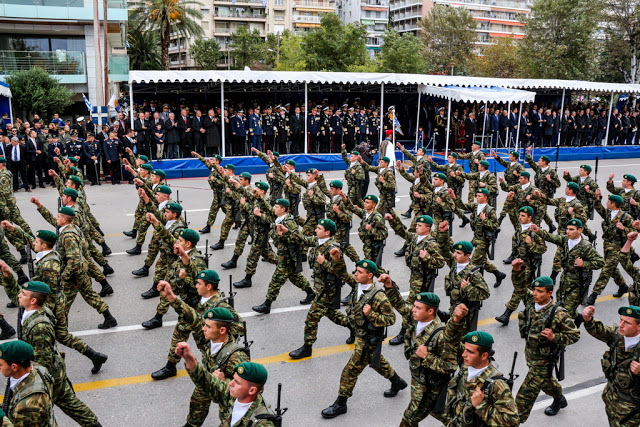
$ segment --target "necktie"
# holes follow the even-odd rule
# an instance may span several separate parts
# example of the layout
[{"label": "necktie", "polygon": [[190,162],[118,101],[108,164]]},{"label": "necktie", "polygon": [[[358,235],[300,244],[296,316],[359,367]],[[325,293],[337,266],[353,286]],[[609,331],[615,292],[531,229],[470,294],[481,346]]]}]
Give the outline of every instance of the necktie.
[{"label": "necktie", "polygon": [[18,161],[17,146],[14,146],[13,149],[13,161]]}]

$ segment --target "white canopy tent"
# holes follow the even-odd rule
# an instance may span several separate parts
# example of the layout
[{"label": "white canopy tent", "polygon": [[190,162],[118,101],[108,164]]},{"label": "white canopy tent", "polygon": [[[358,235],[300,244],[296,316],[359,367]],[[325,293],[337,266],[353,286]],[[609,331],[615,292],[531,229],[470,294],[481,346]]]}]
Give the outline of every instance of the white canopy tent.
[{"label": "white canopy tent", "polygon": [[9,113],[12,123],[13,121],[12,105],[11,101],[12,95],[10,88],[8,84],[4,82],[0,82],[0,96],[3,96],[8,98],[9,104]]}]

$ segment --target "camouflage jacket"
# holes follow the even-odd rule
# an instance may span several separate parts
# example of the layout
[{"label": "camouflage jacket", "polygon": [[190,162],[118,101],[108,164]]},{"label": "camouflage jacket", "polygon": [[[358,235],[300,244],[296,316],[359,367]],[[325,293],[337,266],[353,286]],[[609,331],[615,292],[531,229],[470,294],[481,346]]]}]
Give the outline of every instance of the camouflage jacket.
[{"label": "camouflage jacket", "polygon": [[269,166],[266,172],[265,171],[267,182],[270,187],[270,192],[275,192],[284,184],[285,176],[284,172],[279,168],[276,167],[274,163],[272,163],[268,156],[262,152],[258,152],[257,154],[259,158]]},{"label": "camouflage jacket", "polygon": [[[378,189],[380,194],[383,195],[383,194],[388,195],[394,192],[396,188],[395,175],[394,171],[389,167],[383,169],[379,166],[373,166],[363,161],[362,165],[365,170],[376,173],[378,176],[375,180],[375,185]],[[384,181],[382,182],[380,181],[380,177],[383,177]]]},{"label": "camouflage jacket", "polygon": [[488,203],[483,208],[481,212],[485,214],[485,219],[481,221],[478,211],[478,202],[463,203],[459,196],[454,199],[456,207],[471,212],[470,217],[470,221],[471,227],[474,232],[473,242],[474,246],[481,242],[491,243],[487,235],[488,232],[494,232],[498,229],[499,225],[496,214],[496,209]]},{"label": "camouflage jacket", "polygon": [[73,278],[77,278],[82,275],[86,275],[88,267],[87,262],[83,255],[82,240],[83,239],[81,231],[74,224],[69,224],[60,231],[58,241],[58,250],[62,261],[63,267],[61,277],[62,283],[69,283]]},{"label": "camouflage jacket", "polygon": [[407,150],[403,148],[402,152],[408,160],[413,163],[413,169],[415,170],[418,166],[422,165],[424,173],[427,177],[431,178],[431,168],[426,156],[421,156],[419,157],[411,153]]},{"label": "camouflage jacket", "polygon": [[[578,184],[580,188],[577,197],[586,207],[590,206],[595,200],[595,191],[599,188],[597,182],[588,175],[584,181],[582,181],[579,175],[574,176],[568,175],[563,175],[563,179],[568,182],[574,182]],[[585,186],[589,186],[589,191],[586,190]]]},{"label": "camouflage jacket", "polygon": [[[627,240],[627,234],[634,230],[632,225],[633,219],[630,214],[620,209],[612,220],[611,215],[612,212],[604,207],[601,200],[595,200],[594,205],[596,212],[600,215],[603,220],[601,225],[603,233],[602,236],[606,250],[620,250]],[[621,231],[617,226],[618,221],[622,223],[624,227]]]},{"label": "camouflage jacket", "polygon": [[350,160],[347,154],[346,149],[342,149],[342,157],[345,162],[348,166],[345,172],[345,178],[347,182],[350,192],[353,187],[359,189],[361,184],[365,179],[365,174],[363,166],[357,161],[352,165]]},{"label": "camouflage jacket", "polygon": [[295,171],[291,173],[285,171],[280,163],[278,158],[274,158],[274,163],[276,167],[283,175],[284,187],[284,194],[287,199],[292,202],[294,198],[299,198],[301,190],[300,184],[296,181],[292,179],[292,176],[296,174]]},{"label": "camouflage jacket", "polygon": [[[373,244],[377,242],[385,240],[388,236],[388,230],[385,223],[384,217],[379,213],[374,210],[369,215],[364,209],[354,206],[349,199],[345,203],[346,208],[362,219],[358,231],[359,236],[363,244]],[[367,225],[372,225],[370,230],[365,229]]]},{"label": "camouflage jacket", "polygon": [[9,419],[14,427],[58,427],[54,417],[53,402],[53,379],[45,367],[32,362],[32,369],[28,376],[17,385],[9,403],[4,420]]},{"label": "camouflage jacket", "polygon": [[541,205],[540,199],[534,196],[534,192],[537,188],[531,183],[523,190],[522,185],[518,184],[511,186],[507,186],[505,182],[499,183],[503,191],[516,193],[512,201],[515,203],[518,210],[525,206],[531,206],[534,210],[534,214]]},{"label": "camouflage jacket", "polygon": [[[464,177],[460,175],[455,174],[456,171],[464,172],[464,168],[460,164],[456,163],[452,164],[447,163],[440,165],[432,161],[430,163],[432,167],[433,171],[443,172],[447,177],[447,182],[450,188],[452,188],[457,191],[463,187],[464,183]],[[453,171],[454,176],[450,176]]]},{"label": "camouflage jacket", "polygon": [[[350,226],[352,219],[352,213],[347,209],[340,196],[332,196],[328,202],[325,210],[327,218],[335,222],[337,229],[336,234],[344,234]],[[338,214],[332,209],[336,204],[339,209]]]},{"label": "camouflage jacket", "polygon": [[[526,160],[529,165],[535,172],[534,179],[535,186],[540,189],[542,193],[549,197],[553,197],[557,188],[561,185],[557,172],[549,166],[544,170],[534,161],[531,155],[527,155]],[[551,181],[548,180],[547,176],[551,176]]]},{"label": "camouflage jacket", "polygon": [[429,208],[434,221],[434,226],[438,219],[443,219],[446,214],[451,214],[455,209],[455,203],[452,197],[448,193],[448,187],[446,183],[438,190],[431,183],[427,182],[426,184],[432,191],[430,198],[430,204]]},{"label": "camouflage jacket", "polygon": [[[480,271],[471,263],[467,264],[458,274],[457,269],[457,264],[453,263],[448,274],[445,278],[445,294],[450,297],[450,313],[458,304],[463,303],[469,307],[473,304],[489,298],[490,294],[489,288]],[[464,280],[470,280],[466,286],[462,287],[460,283]]]},{"label": "camouflage jacket", "polygon": [[306,187],[302,194],[302,202],[307,214],[307,219],[314,218],[317,220],[321,219],[325,217],[326,201],[325,189],[316,181],[312,186],[310,182],[304,181],[304,187]]},{"label": "camouflage jacket", "polygon": [[[362,337],[366,337],[368,331],[367,325],[369,321],[374,327],[380,328],[390,326],[395,323],[396,316],[392,306],[382,289],[371,283],[370,288],[362,293],[362,296],[358,299],[357,285],[351,296],[346,312],[350,326],[355,330],[357,336]],[[371,311],[368,316],[364,316],[363,309],[366,304],[371,305]]]},{"label": "camouflage jacket", "polygon": [[[568,246],[568,237],[561,235],[552,235],[546,230],[540,229],[538,233],[544,240],[555,244],[558,248],[557,255],[561,257],[562,273],[561,282],[565,282],[578,283],[581,279],[580,271],[587,270],[591,271],[601,269],[605,264],[605,260],[584,238],[570,250]],[[584,262],[583,268],[575,267],[575,261],[579,256]]]},{"label": "camouflage jacket", "polygon": [[[311,247],[308,259],[309,265],[312,271],[312,275],[314,282],[314,288],[317,293],[322,292],[325,287],[333,285],[340,282],[338,269],[340,262],[335,262],[329,252],[336,247],[340,251],[339,243],[332,237],[320,245],[318,238],[314,236],[312,237],[301,235],[299,231],[295,231],[298,233],[298,237],[305,247]],[[323,255],[325,259],[322,264],[318,263],[317,259],[319,255]]]},{"label": "camouflage jacket", "polygon": [[46,368],[55,379],[58,373],[64,370],[64,361],[56,346],[55,331],[54,327],[55,323],[55,318],[52,312],[47,308],[43,307],[26,319],[22,324],[23,340],[33,346],[34,350],[33,361]]},{"label": "camouflage jacket", "polygon": [[[509,161],[503,159],[499,156],[497,154],[494,159],[498,163],[506,168],[504,172],[504,179],[510,187],[519,183],[518,178],[521,172],[525,171],[524,166],[518,162],[513,163],[513,164]],[[518,173],[514,175],[514,171]]]},{"label": "camouflage jacket", "polygon": [[[492,195],[498,193],[498,182],[496,177],[493,173],[489,171],[485,171],[483,175],[482,172],[466,173],[461,173],[462,177],[469,181],[474,181],[475,186],[477,189],[484,188],[488,190]],[[479,183],[485,183],[484,187],[480,186]]]},{"label": "camouflage jacket", "polygon": [[[159,250],[162,256],[172,259],[174,259],[173,246],[176,243],[181,231],[186,228],[180,218],[170,225],[169,229],[166,228],[166,224],[161,223],[155,227],[155,231],[160,239],[160,245]],[[162,214],[161,218],[165,218]]]},{"label": "camouflage jacket", "polygon": [[[519,229],[512,236],[512,253],[515,258],[519,258],[525,261],[525,265],[529,268],[538,263],[542,255],[547,251],[547,247],[542,237],[538,234],[532,232],[529,227],[523,231],[521,225],[519,225]],[[526,238],[527,236],[531,237],[531,243],[526,243]]]},{"label": "camouflage jacket", "polygon": [[[564,197],[550,199],[547,195],[542,194],[540,199],[539,199],[542,204],[556,206],[554,217],[558,224],[558,231],[561,235],[566,233],[566,223],[571,219],[575,218],[581,220],[585,225],[588,218],[588,213],[577,197],[569,201]],[[573,208],[573,213],[569,213],[569,208]]]},{"label": "camouflage jacket", "polygon": [[212,373],[219,369],[224,373],[227,380],[233,379],[235,367],[241,363],[250,361],[243,347],[238,344],[232,339],[228,339],[220,350],[214,354],[211,353],[211,342],[207,340],[205,347],[202,351],[203,366],[207,371]]},{"label": "camouflage jacket", "polygon": [[[411,204],[410,208],[418,215],[425,213],[426,214],[431,203],[432,190],[425,185],[428,181],[426,173],[421,174],[417,179],[413,174],[410,174],[401,167],[398,171],[402,177],[412,184],[409,190],[409,195],[411,200]],[[415,197],[415,192],[421,194],[420,198]]]},{"label": "camouflage jacket", "polygon": [[479,150],[478,152],[473,152],[463,153],[458,155],[458,159],[460,160],[469,159],[469,168],[471,172],[478,172],[478,165],[475,160],[481,161],[486,159],[485,153]]},{"label": "camouflage jacket", "polygon": [[[391,211],[393,218],[389,223],[396,234],[404,239],[407,249],[405,252],[405,261],[407,266],[413,271],[420,272],[424,269],[435,270],[442,268],[446,264],[446,260],[442,254],[443,250],[438,243],[437,237],[439,232],[432,232],[430,236],[425,236],[422,240],[418,241],[419,236],[415,233],[407,231],[395,212]],[[428,252],[424,258],[420,258],[420,252],[424,249]]]},{"label": "camouflage jacket", "polygon": [[[621,187],[615,187],[612,181],[607,181],[606,188],[610,193],[619,195],[623,200],[623,204],[620,209],[627,212],[635,219],[640,219],[640,194],[640,190],[633,188],[629,191],[625,191],[625,189]],[[630,201],[631,197],[639,203],[639,205],[635,206],[631,205]]]}]

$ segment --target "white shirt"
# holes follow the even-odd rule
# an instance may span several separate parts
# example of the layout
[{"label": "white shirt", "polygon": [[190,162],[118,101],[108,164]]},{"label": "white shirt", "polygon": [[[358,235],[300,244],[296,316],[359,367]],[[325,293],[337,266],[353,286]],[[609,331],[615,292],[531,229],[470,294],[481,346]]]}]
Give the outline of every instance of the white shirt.
[{"label": "white shirt", "polygon": [[420,182],[420,178],[416,178],[414,181],[414,185],[416,185]]},{"label": "white shirt", "polygon": [[483,204],[478,204],[477,206],[477,210],[476,214],[479,215],[485,207],[487,204],[485,203]]},{"label": "white shirt", "polygon": [[566,196],[566,201],[569,202],[575,199],[577,197],[573,196]]},{"label": "white shirt", "polygon": [[27,378],[30,373],[28,373],[17,379],[15,379],[12,377],[9,378],[11,392],[15,392],[16,387],[26,378]]},{"label": "white shirt", "polygon": [[167,204],[168,202],[168,200],[166,200],[164,201],[159,203],[158,208],[159,211],[161,212]]},{"label": "white shirt", "polygon": [[580,237],[576,239],[568,239],[567,243],[569,248],[569,250],[571,250],[583,239]]},{"label": "white shirt", "polygon": [[640,343],[640,334],[634,337],[624,337],[625,345],[625,351],[627,351],[632,348],[636,346]]},{"label": "white shirt", "polygon": [[318,238],[318,246],[319,246],[323,244],[330,239],[328,238],[324,238],[322,239]]},{"label": "white shirt", "polygon": [[178,220],[169,220],[166,222],[165,229],[167,230],[171,229],[169,228]]},{"label": "white shirt", "polygon": [[521,185],[522,190],[524,190],[529,187],[530,183],[526,183],[528,184]]},{"label": "white shirt", "polygon": [[487,369],[489,365],[487,365],[487,366],[483,368],[477,369],[471,366],[468,366],[468,370],[467,381],[468,382],[479,376],[483,372]]},{"label": "white shirt", "polygon": [[464,269],[469,263],[461,264],[462,263],[457,263],[457,273],[458,273]]},{"label": "white shirt", "polygon": [[373,284],[359,284],[358,287],[357,295],[357,299],[359,300],[363,293],[369,289],[372,285]]},{"label": "white shirt", "polygon": [[232,415],[230,423],[231,426],[235,425],[246,413],[253,402],[242,403],[237,400],[234,402]]},{"label": "white shirt", "polygon": [[60,227],[59,232],[61,233],[66,227],[70,225],[71,224],[67,224],[67,225]]},{"label": "white shirt", "polygon": [[579,177],[581,182],[584,182],[585,181],[587,177]]},{"label": "white shirt", "polygon": [[511,164],[512,166],[516,164],[518,162],[512,161],[514,162],[510,162],[510,166]]},{"label": "white shirt", "polygon": [[540,168],[543,172],[547,170],[549,167],[549,166],[545,167],[542,167]]},{"label": "white shirt", "polygon": [[434,191],[435,193],[440,192],[440,191],[443,187],[441,186],[439,187],[435,187]]},{"label": "white shirt", "polygon": [[216,342],[210,341],[210,354],[213,355],[217,354],[225,343],[225,341],[221,342]]},{"label": "white shirt", "polygon": [[541,305],[537,303],[535,303],[535,310],[536,312],[540,312],[540,311],[551,303],[551,299],[547,304]]},{"label": "white shirt", "polygon": [[200,304],[203,305],[213,297],[213,295],[209,297],[201,297],[200,300]]},{"label": "white shirt", "polygon": [[312,182],[308,183],[308,189],[310,189],[318,182],[313,181],[315,182]]},{"label": "white shirt", "polygon": [[26,320],[38,311],[36,310],[32,310],[28,311],[25,311],[22,316],[21,321],[22,326]]},{"label": "white shirt", "polygon": [[529,224],[521,224],[521,232],[523,232],[529,229],[531,225],[531,223],[527,223]]},{"label": "white shirt", "polygon": [[629,188],[627,190],[627,188],[624,189],[625,193],[631,192],[630,191],[633,189]]},{"label": "white shirt", "polygon": [[472,152],[474,155],[479,153],[481,151],[479,150],[475,151],[472,151]]},{"label": "white shirt", "polygon": [[276,218],[275,222],[276,224],[280,224],[284,219],[286,217],[286,213],[285,215],[280,216]]},{"label": "white shirt", "polygon": [[480,178],[485,177],[483,176],[487,173],[486,169],[485,171],[481,171],[479,172],[479,176]]},{"label": "white shirt", "polygon": [[35,257],[35,261],[37,262],[48,254],[54,250],[46,250],[48,251],[43,251],[36,253]]},{"label": "white shirt", "polygon": [[613,220],[617,214],[618,214],[619,210],[612,210],[611,213],[611,219]]},{"label": "white shirt", "polygon": [[353,167],[357,165],[359,162],[355,161],[357,162],[351,162],[349,167]]},{"label": "white shirt", "polygon": [[365,220],[366,220],[373,214],[373,210],[371,213],[367,212],[365,212]]},{"label": "white shirt", "polygon": [[423,240],[429,236],[427,235],[418,235],[417,238],[417,243],[419,243]]},{"label": "white shirt", "polygon": [[336,201],[340,198],[342,197],[340,195],[337,195],[333,196],[333,201]]},{"label": "white shirt", "polygon": [[418,322],[416,328],[416,336],[418,336],[434,321],[431,321],[427,322]]}]

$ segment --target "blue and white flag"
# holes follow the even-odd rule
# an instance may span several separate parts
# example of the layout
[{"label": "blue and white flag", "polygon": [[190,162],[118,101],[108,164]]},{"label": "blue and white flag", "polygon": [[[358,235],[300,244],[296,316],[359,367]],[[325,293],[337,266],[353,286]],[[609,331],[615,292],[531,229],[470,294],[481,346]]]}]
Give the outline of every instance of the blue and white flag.
[{"label": "blue and white flag", "polygon": [[85,104],[88,109],[88,110],[90,114],[93,110],[93,109],[92,105],[87,98],[84,93],[82,94],[83,98]]},{"label": "blue and white flag", "polygon": [[393,120],[394,118],[394,125],[395,131],[397,131],[400,135],[404,135],[402,131],[401,130],[400,124],[397,118],[394,113]]}]

